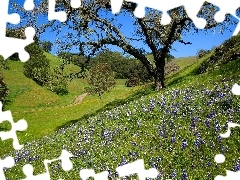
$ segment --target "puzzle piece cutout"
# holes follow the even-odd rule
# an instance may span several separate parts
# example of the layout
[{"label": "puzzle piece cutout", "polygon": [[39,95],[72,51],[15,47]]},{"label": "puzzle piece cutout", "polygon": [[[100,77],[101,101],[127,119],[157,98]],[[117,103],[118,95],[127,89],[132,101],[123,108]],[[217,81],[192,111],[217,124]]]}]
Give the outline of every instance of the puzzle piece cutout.
[{"label": "puzzle piece cutout", "polygon": [[[115,169],[118,173],[120,178],[122,177],[129,176],[135,174],[137,174],[140,180],[144,180],[147,178],[155,178],[157,177],[159,173],[158,172],[155,168],[150,168],[152,169],[145,170],[144,166],[144,162],[143,159],[141,159],[130,163],[126,164]],[[104,171],[100,173],[96,174],[94,170],[92,169],[84,169],[80,171],[80,175],[81,179],[86,180],[91,177],[94,177],[95,180],[108,180],[108,175],[109,175],[108,171]]]},{"label": "puzzle piece cutout", "polygon": [[[21,39],[9,37],[6,37],[6,31],[7,23],[16,24],[20,23],[20,17],[18,13],[8,14],[8,12],[9,0],[5,0],[0,2],[0,13],[1,17],[0,22],[0,55],[2,55],[5,60],[15,53],[19,53],[19,58],[22,62],[26,62],[30,58],[29,54],[25,49],[25,47],[34,42],[35,30],[33,27],[28,27],[25,29],[25,33],[26,39]],[[56,0],[49,0],[48,19],[51,20],[59,20],[62,22],[66,21],[67,17],[67,15],[65,11],[55,12],[55,10]],[[24,4],[24,9],[29,11],[34,9],[35,6],[33,0],[26,0]],[[73,8],[77,8],[81,6],[81,0],[71,0],[71,5]]]},{"label": "puzzle piece cutout", "polygon": [[1,180],[5,180],[5,176],[3,168],[12,168],[13,167],[15,163],[14,164],[14,159],[11,157],[7,157],[3,160],[0,159],[0,178]]},{"label": "puzzle piece cutout", "polygon": [[157,178],[157,177],[159,173],[155,168],[151,168],[147,170],[146,171],[144,167],[144,163],[143,159],[140,159],[138,160],[128,164],[126,164],[115,169],[118,173],[120,178],[121,177],[128,176],[132,174],[137,174],[139,178],[139,180],[145,180],[147,178]]},{"label": "puzzle piece cutout", "polygon": [[240,1],[238,0],[209,0],[207,1],[219,7],[221,9],[215,14],[214,19],[218,22],[223,22],[226,14],[230,14],[237,19],[238,19],[239,22],[233,33],[233,36],[238,34],[240,30],[240,19],[236,14],[237,9],[240,7]]},{"label": "puzzle piece cutout", "polygon": [[232,93],[235,95],[240,95],[240,86],[238,84],[234,84],[232,88]]},{"label": "puzzle piece cutout", "polygon": [[229,1],[223,0],[208,0],[208,2],[213,4],[219,7],[221,9],[215,14],[214,19],[218,22],[223,22],[225,18],[225,17],[226,14],[230,14],[239,20],[239,18],[240,17],[236,16],[236,11],[240,6],[240,1],[236,0],[227,0]]},{"label": "puzzle piece cutout", "polygon": [[[162,12],[161,24],[166,25],[170,23],[171,22],[171,18],[167,12],[172,9],[177,7],[184,6],[189,18],[191,18],[197,28],[202,29],[206,26],[206,20],[202,18],[197,17],[198,13],[200,10],[205,1],[206,0],[198,0],[193,2],[192,0],[162,0],[158,1],[152,0],[145,1],[147,0],[126,0],[126,1],[130,2],[137,3],[138,6],[136,8],[134,12],[134,15],[139,18],[143,18],[145,15],[145,8],[151,8],[156,9]],[[232,0],[228,1],[224,0],[208,0],[208,2],[220,8],[220,11],[219,11],[215,14],[214,19],[219,23],[224,21],[225,17],[225,15],[229,13],[240,21],[240,19],[236,15],[236,11],[240,6],[240,1]],[[115,14],[119,12],[124,1],[124,0],[111,0],[112,13]],[[240,30],[240,23],[238,23],[238,25],[235,30],[233,34],[234,35],[236,35]]]},{"label": "puzzle piece cutout", "polygon": [[33,0],[25,0],[24,5],[24,9],[28,11],[33,10],[35,6]]},{"label": "puzzle piece cutout", "polygon": [[26,62],[30,57],[28,53],[25,51],[25,47],[34,42],[33,37],[34,39],[35,31],[33,27],[29,27],[25,29],[25,31],[26,39],[19,39],[10,37],[6,37],[6,31],[7,23],[17,24],[20,23],[20,17],[18,13],[8,14],[8,12],[9,0],[4,0],[0,2],[0,17],[1,15],[0,22],[0,53],[3,57],[5,59],[9,58],[9,57],[15,53],[19,53],[19,57],[22,62]]},{"label": "puzzle piece cutout", "polygon": [[[67,19],[67,13],[64,11],[60,11],[56,12],[55,9],[56,4],[56,0],[49,0],[48,3],[49,1],[48,15],[48,19],[49,21],[54,20],[59,20],[61,22],[65,22]],[[79,8],[81,5],[81,0],[71,0],[70,4],[71,6],[71,7],[75,8]]]},{"label": "puzzle piece cutout", "polygon": [[106,171],[96,174],[94,170],[92,169],[83,169],[80,171],[80,175],[81,179],[86,180],[91,177],[94,177],[94,180],[108,180],[108,173],[109,175],[108,171]]},{"label": "puzzle piece cutout", "polygon": [[24,146],[19,144],[19,140],[18,140],[16,132],[19,131],[23,131],[27,129],[27,123],[24,119],[20,120],[19,121],[15,123],[13,120],[12,116],[11,111],[2,111],[2,102],[0,102],[0,123],[7,121],[11,123],[12,129],[10,131],[6,132],[0,132],[0,136],[3,141],[7,139],[13,139],[13,146],[15,150],[19,150]]},{"label": "puzzle piece cutout", "polygon": [[70,159],[70,157],[73,157],[73,155],[67,151],[66,150],[62,150],[62,152],[59,158],[50,160],[44,160],[44,165],[46,172],[38,175],[33,175],[33,166],[31,164],[27,164],[23,166],[23,171],[26,177],[26,178],[22,180],[50,180],[50,174],[48,168],[48,164],[49,164],[55,161],[61,160],[61,164],[64,171],[70,171],[73,167],[73,165]]},{"label": "puzzle piece cutout", "polygon": [[[219,175],[214,178],[214,180],[223,180],[227,179],[232,180],[238,180],[240,176],[240,171],[235,172],[227,170],[226,171],[226,176]],[[234,123],[227,123],[228,127],[227,132],[219,135],[223,138],[227,138],[230,137],[231,133],[231,128],[238,127],[240,127],[240,124]],[[216,155],[214,159],[215,159],[215,162],[220,163],[224,163],[225,161],[225,156],[223,154],[220,154]],[[236,95],[240,95],[240,86],[236,84],[234,84],[231,91],[232,91],[232,93]]]},{"label": "puzzle piece cutout", "polygon": [[226,176],[224,176],[220,175],[216,176],[214,180],[239,180],[240,175],[240,171],[235,172],[227,170],[226,171]]},{"label": "puzzle piece cutout", "polygon": [[[187,14],[189,15],[194,22],[197,28],[204,28],[206,24],[206,20],[205,20],[201,18],[197,17],[197,15],[200,9],[205,1],[204,0],[200,0],[194,1],[194,7],[192,1],[193,0],[171,0],[171,4],[168,0],[163,0],[159,1],[151,0],[145,1],[147,0],[126,0],[129,2],[137,3],[138,5],[134,11],[134,15],[139,18],[143,18],[145,15],[145,9],[146,7],[156,9],[163,12],[162,13],[161,24],[166,25],[170,23],[171,22],[171,18],[167,12],[172,9],[182,6],[185,6]],[[124,1],[125,0],[111,0],[112,12],[113,13],[115,14],[119,12],[121,8],[121,6]]]}]

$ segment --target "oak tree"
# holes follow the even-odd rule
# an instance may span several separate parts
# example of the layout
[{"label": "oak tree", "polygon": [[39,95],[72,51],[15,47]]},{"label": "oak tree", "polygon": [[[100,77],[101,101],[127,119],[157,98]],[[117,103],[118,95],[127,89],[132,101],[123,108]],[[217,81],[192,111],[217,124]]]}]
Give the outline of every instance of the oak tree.
[{"label": "oak tree", "polygon": [[[162,13],[163,12],[153,9],[146,8],[146,14],[144,18],[139,18],[134,15],[134,11],[138,5],[132,2],[124,1],[122,5],[121,10],[118,14],[112,14],[111,0],[81,0],[81,8],[71,8],[69,0],[56,0],[56,11],[61,10],[65,10],[67,13],[67,21],[61,24],[72,30],[58,41],[60,48],[65,48],[78,47],[81,54],[88,57],[93,56],[99,51],[110,45],[118,46],[125,52],[131,55],[143,63],[150,75],[154,77],[156,90],[159,90],[165,87],[164,76],[165,58],[174,47],[173,46],[175,42],[179,42],[185,45],[191,44],[193,42],[186,42],[185,37],[190,34],[194,33],[198,33],[199,30],[195,25],[186,12],[183,6],[178,7],[169,11],[168,12],[172,20],[168,25],[161,25]],[[198,17],[204,18],[207,22],[204,31],[214,31],[220,27],[220,31],[222,32],[227,29],[230,29],[230,24],[237,24],[230,15],[226,15],[226,19],[223,23],[219,23],[214,20],[214,16],[218,9],[217,7],[212,4],[205,2],[199,12]],[[36,28],[38,33],[43,33],[47,27],[51,27],[54,32],[60,32],[61,23],[57,20],[55,20]],[[35,14],[43,15],[48,13],[46,6],[48,5],[48,1],[44,0],[34,11],[33,18],[38,16]],[[145,55],[146,53],[144,50],[147,45],[153,55],[154,60],[153,64]],[[134,29],[130,37],[129,32],[123,31],[123,26],[128,27],[129,31],[134,27]],[[131,24],[125,22],[131,17]],[[136,47],[136,41],[140,46],[142,43],[143,47]],[[123,16],[126,20],[120,21]],[[30,24],[35,21],[31,20]]]}]

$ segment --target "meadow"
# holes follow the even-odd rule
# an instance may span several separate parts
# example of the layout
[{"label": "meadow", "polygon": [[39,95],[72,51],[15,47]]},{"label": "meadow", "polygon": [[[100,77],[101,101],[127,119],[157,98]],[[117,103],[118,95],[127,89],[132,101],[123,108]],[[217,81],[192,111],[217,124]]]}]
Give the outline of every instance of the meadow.
[{"label": "meadow", "polygon": [[[227,131],[227,122],[240,123],[240,97],[232,94],[231,89],[235,83],[240,84],[240,59],[227,63],[212,71],[197,75],[196,71],[199,66],[211,56],[211,53],[192,63],[178,62],[182,65],[180,71],[166,77],[167,88],[159,92],[151,92],[151,84],[144,87],[129,88],[124,87],[123,80],[119,80],[117,87],[111,92],[106,94],[102,101],[97,97],[88,96],[78,105],[38,112],[14,113],[20,109],[30,110],[37,107],[42,108],[50,99],[54,100],[47,106],[70,104],[75,95],[82,93],[83,81],[72,84],[73,89],[79,88],[77,93],[65,97],[61,100],[51,94],[45,93],[43,89],[35,90],[34,94],[29,94],[31,88],[21,82],[12,83],[12,86],[21,86],[23,91],[13,93],[15,97],[10,95],[12,102],[7,106],[13,113],[14,119],[24,118],[28,121],[30,131],[18,133],[21,142],[25,144],[24,148],[18,151],[10,151],[10,146],[1,157],[13,156],[17,165],[10,169],[4,168],[7,179],[25,179],[22,169],[23,165],[30,163],[34,168],[34,174],[45,173],[43,159],[55,159],[60,156],[62,149],[69,151],[75,156],[70,159],[73,163],[73,169],[68,172],[63,171],[59,161],[48,166],[51,174],[51,179],[81,179],[79,174],[80,170],[85,168],[94,169],[96,173],[104,171],[109,171],[109,179],[115,179],[119,176],[114,169],[119,166],[132,162],[138,159],[144,159],[146,169],[153,167],[159,171],[158,179],[213,179],[217,174],[226,175],[225,169],[236,171],[240,170],[239,147],[239,128],[232,130],[231,138],[223,139],[218,135]],[[213,157],[220,153],[225,154],[226,162],[222,164],[216,164]],[[23,104],[25,97],[35,95],[37,105]],[[123,179],[137,179],[136,174]],[[3,142],[0,147],[12,142]],[[184,61],[189,61],[189,58],[184,58]],[[24,83],[31,83],[24,79]],[[18,66],[15,61],[12,65]],[[42,98],[41,92],[46,95]]]},{"label": "meadow", "polygon": [[[14,120],[16,121],[23,118],[27,120],[28,124],[28,129],[23,133],[19,131],[18,135],[20,142],[24,143],[54,132],[58,128],[70,122],[74,122],[81,117],[93,114],[107,106],[111,106],[112,101],[120,101],[130,96],[132,97],[137,96],[142,87],[127,88],[125,85],[125,79],[117,79],[116,87],[110,92],[103,94],[101,101],[98,96],[87,95],[80,104],[73,104],[75,99],[80,95],[84,93],[84,87],[88,86],[86,79],[75,79],[68,83],[69,87],[69,92],[67,95],[59,96],[43,87],[39,86],[32,80],[23,76],[23,64],[18,61],[9,61],[10,70],[6,70],[3,72],[10,92],[6,100],[5,110],[11,110]],[[11,144],[11,140],[0,141],[0,156],[12,149]],[[50,54],[46,54],[49,59],[51,59],[51,67],[53,67],[59,63],[59,59]],[[66,67],[65,73],[76,72],[78,67],[71,64]],[[10,123],[5,122],[0,125],[3,130],[8,131],[11,127]]]}]

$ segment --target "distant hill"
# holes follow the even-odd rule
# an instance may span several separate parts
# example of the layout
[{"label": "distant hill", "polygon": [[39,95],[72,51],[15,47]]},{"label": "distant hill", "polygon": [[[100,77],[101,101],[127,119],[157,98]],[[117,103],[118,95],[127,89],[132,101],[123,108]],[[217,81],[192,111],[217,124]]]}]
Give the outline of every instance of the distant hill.
[{"label": "distant hill", "polygon": [[221,45],[213,50],[213,54],[203,63],[201,65],[198,70],[198,74],[203,74],[201,73],[212,71],[215,69],[219,68],[222,64],[226,64],[239,58],[240,58],[240,34],[233,36],[227,40]]},{"label": "distant hill", "polygon": [[[180,68],[181,69],[185,68],[187,66],[191,65],[196,62],[198,58],[195,56],[191,56],[187,57],[183,57],[177,58],[172,59],[172,62],[178,65]],[[146,55],[146,56],[150,62],[154,64],[154,59],[152,54],[150,54]]]},{"label": "distant hill", "polygon": [[[155,93],[148,85],[134,90],[124,86],[123,81],[111,92],[105,95],[102,101],[89,95],[79,106],[70,106],[53,109],[46,109],[40,112],[36,111],[18,114],[13,112],[14,117],[18,119],[24,117],[28,122],[29,126],[28,130],[17,134],[22,143],[28,143],[21,152],[12,151],[3,157],[12,156],[17,160],[15,167],[5,170],[6,178],[15,179],[23,178],[22,168],[26,162],[32,164],[37,174],[43,172],[42,160],[60,155],[62,149],[66,149],[75,156],[71,159],[74,167],[95,168],[96,172],[102,172],[108,170],[113,178],[117,177],[114,170],[121,165],[132,162],[138,159],[143,159],[147,169],[154,167],[162,174],[159,178],[168,179],[173,177],[177,179],[196,179],[213,178],[229,169],[238,171],[239,143],[239,134],[237,130],[232,130],[231,138],[223,139],[218,134],[227,131],[227,122],[232,122],[240,124],[239,112],[240,106],[240,97],[232,94],[231,89],[235,83],[240,83],[240,58],[234,55],[238,50],[237,41],[231,45],[232,49],[222,49],[222,56],[218,54],[218,66],[199,74],[198,69],[212,58],[216,52],[212,51],[200,59],[188,58],[178,58],[173,61],[180,64],[181,70],[166,77],[167,88]],[[32,81],[24,79],[25,83],[19,80],[18,68],[16,62],[11,62],[13,69],[5,74],[9,82],[13,87],[15,82],[18,86],[14,91],[15,96],[11,110],[23,109],[27,105],[34,104],[32,108],[39,109],[42,95],[45,103],[47,98],[54,104],[58,104],[57,97],[49,94],[44,96],[43,89],[37,89],[33,94],[24,94],[33,91],[36,87]],[[75,168],[64,174],[59,165],[51,165],[51,179],[79,179],[79,168]],[[214,157],[221,152],[228,157],[232,157],[231,161],[217,166]],[[12,150],[11,143],[0,142],[1,155]],[[128,179],[137,179],[137,175],[131,175]],[[80,80],[74,88],[78,91]],[[60,100],[67,102],[67,96]],[[58,64],[54,59],[51,64]],[[133,100],[133,96],[138,97]]]}]

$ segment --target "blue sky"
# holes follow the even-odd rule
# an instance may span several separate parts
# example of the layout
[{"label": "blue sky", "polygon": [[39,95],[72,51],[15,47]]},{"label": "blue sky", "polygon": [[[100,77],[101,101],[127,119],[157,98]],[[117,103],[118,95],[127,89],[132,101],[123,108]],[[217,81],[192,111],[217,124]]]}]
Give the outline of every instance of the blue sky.
[{"label": "blue sky", "polygon": [[[210,49],[214,46],[218,46],[219,45],[231,37],[233,32],[226,31],[222,34],[218,32],[217,31],[214,35],[212,32],[206,34],[202,31],[199,31],[199,34],[189,35],[188,36],[183,38],[185,39],[183,40],[188,41],[193,43],[190,45],[185,45],[181,43],[174,43],[174,48],[176,49],[175,51],[171,51],[171,54],[176,57],[181,57],[192,56],[196,55],[197,51],[200,49]],[[131,22],[131,17],[125,16],[121,16],[116,20],[124,22],[124,26],[122,27],[122,31],[125,36],[132,37],[131,33],[133,29],[133,26]],[[54,42],[57,38],[61,38],[61,36],[56,37],[56,34],[49,31],[47,31],[41,36],[41,40],[48,40],[52,42]],[[133,42],[134,46],[139,47],[143,47],[148,51],[149,51],[148,47],[138,43],[139,42]],[[47,17],[42,17],[38,19],[40,24],[48,21]],[[111,50],[114,51],[121,51],[121,49],[117,47],[113,46],[113,48],[111,45]],[[68,28],[63,28],[61,34],[63,34],[70,30],[66,29]],[[24,1],[22,0],[18,0],[16,1],[22,5]],[[57,50],[54,46],[52,54],[55,54]],[[235,27],[234,26],[230,27],[234,32]]]}]

